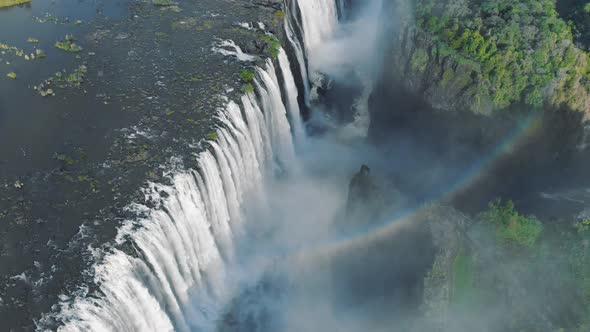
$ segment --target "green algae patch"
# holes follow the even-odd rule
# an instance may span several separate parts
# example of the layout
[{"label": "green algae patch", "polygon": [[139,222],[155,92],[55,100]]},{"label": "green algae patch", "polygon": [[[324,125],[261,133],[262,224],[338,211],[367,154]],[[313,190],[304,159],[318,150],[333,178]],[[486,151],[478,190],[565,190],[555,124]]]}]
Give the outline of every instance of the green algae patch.
[{"label": "green algae patch", "polygon": [[10,7],[13,6],[29,3],[31,3],[31,0],[0,0],[0,8]]},{"label": "green algae patch", "polygon": [[6,76],[11,79],[15,80],[17,78],[17,74],[15,72],[11,72],[6,75]]}]

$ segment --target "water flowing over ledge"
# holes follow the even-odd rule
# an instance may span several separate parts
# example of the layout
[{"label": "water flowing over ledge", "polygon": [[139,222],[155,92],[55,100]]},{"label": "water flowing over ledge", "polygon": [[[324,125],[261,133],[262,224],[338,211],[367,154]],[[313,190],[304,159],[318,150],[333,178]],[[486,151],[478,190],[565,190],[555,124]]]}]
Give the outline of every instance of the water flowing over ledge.
[{"label": "water flowing over ledge", "polygon": [[[298,167],[295,152],[295,142],[302,142],[305,138],[298,102],[298,91],[287,54],[281,49],[277,58],[282,80],[280,84],[273,61],[268,60],[263,68],[257,68],[254,84],[256,93],[249,92],[241,97],[240,104],[230,101],[217,117],[222,125],[217,130],[217,139],[208,142],[210,148],[197,156],[198,168],[171,175],[172,184],[168,186],[151,183],[144,195],[162,203],[156,208],[139,205],[130,208],[142,210],[147,216],[139,220],[127,221],[117,235],[117,245],[132,249],[133,255],[118,249],[113,249],[93,268],[94,282],[99,290],[98,295],[90,295],[84,290],[74,300],[64,297],[57,319],[63,323],[59,331],[172,331],[213,330],[223,308],[231,298],[237,282],[229,271],[236,258],[236,241],[244,232],[244,207],[246,201],[264,205],[264,183],[277,175],[298,173]],[[337,19],[336,4],[331,1],[321,1],[319,7],[315,0],[301,0],[285,6],[288,12],[285,22],[286,35],[294,50],[303,80],[304,101],[309,104],[308,68],[306,64],[314,49],[330,32]],[[303,44],[295,31],[296,26],[300,29]],[[301,17],[296,16],[296,5]]]},{"label": "water flowing over ledge", "polygon": [[243,205],[246,196],[254,198],[263,196],[262,185],[266,178],[275,174],[296,171],[296,163],[291,126],[288,120],[287,111],[298,136],[303,134],[293,77],[285,53],[281,49],[280,60],[282,74],[285,79],[288,107],[284,106],[279,83],[273,63],[268,59],[265,68],[257,68],[256,88],[259,98],[253,93],[248,93],[241,98],[241,105],[230,101],[225,109],[218,116],[223,126],[217,130],[218,138],[210,143],[211,148],[198,155],[199,170],[190,170],[173,176],[173,184],[169,187],[152,184],[146,195],[162,198],[163,204],[157,209],[141,208],[149,211],[146,219],[129,222],[119,230],[118,243],[129,242],[138,254],[136,258],[116,249],[94,268],[95,282],[99,287],[101,294],[98,298],[82,296],[69,303],[64,303],[60,316],[66,323],[60,331],[172,331],[211,330],[222,306],[230,295],[232,283],[226,268],[235,258],[234,240],[243,230]]}]

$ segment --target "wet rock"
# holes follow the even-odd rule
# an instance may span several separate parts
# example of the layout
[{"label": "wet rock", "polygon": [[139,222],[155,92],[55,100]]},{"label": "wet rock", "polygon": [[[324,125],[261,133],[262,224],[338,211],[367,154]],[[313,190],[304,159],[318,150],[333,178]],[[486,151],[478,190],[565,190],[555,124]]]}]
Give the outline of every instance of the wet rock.
[{"label": "wet rock", "polygon": [[353,177],[349,185],[349,189],[347,205],[347,217],[352,224],[359,225],[376,222],[383,211],[385,204],[383,196],[374,179],[370,173],[370,168],[366,165],[362,165],[361,169]]},{"label": "wet rock", "polygon": [[244,51],[247,53],[251,54],[260,53],[261,49],[258,46],[255,40],[250,40],[244,44]]}]

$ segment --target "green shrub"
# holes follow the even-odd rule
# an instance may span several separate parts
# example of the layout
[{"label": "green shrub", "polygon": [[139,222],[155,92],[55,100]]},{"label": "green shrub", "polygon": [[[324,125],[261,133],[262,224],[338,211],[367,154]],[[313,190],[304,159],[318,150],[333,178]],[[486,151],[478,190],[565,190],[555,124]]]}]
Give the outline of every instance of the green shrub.
[{"label": "green shrub", "polygon": [[242,91],[245,93],[250,93],[255,91],[254,86],[250,83],[247,84],[242,87]]},{"label": "green shrub", "polygon": [[489,222],[495,226],[497,238],[504,244],[512,246],[525,247],[530,248],[534,246],[543,229],[542,223],[534,217],[526,217],[519,214],[516,210],[513,202],[509,201],[503,204],[500,200],[496,200],[489,205],[488,211],[484,213],[484,218]]},{"label": "green shrub", "polygon": [[207,139],[213,141],[218,139],[218,133],[216,131],[212,131],[207,134]]},{"label": "green shrub", "polygon": [[245,82],[250,82],[254,79],[255,73],[254,69],[250,68],[249,68],[242,70],[239,75],[241,79]]},{"label": "green shrub", "polygon": [[274,58],[277,58],[279,54],[280,50],[282,46],[279,40],[275,37],[271,35],[261,35],[260,39],[266,43],[268,47],[270,55]]}]

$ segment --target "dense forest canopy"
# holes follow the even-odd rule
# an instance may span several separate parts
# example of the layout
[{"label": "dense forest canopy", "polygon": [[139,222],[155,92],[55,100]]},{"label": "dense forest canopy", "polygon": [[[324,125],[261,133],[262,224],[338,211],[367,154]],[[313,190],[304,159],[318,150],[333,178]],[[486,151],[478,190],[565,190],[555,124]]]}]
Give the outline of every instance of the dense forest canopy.
[{"label": "dense forest canopy", "polygon": [[[471,80],[464,83],[468,94],[473,94],[475,102],[473,108],[477,112],[484,100],[491,100],[494,109],[502,109],[514,104],[523,103],[534,108],[539,108],[546,104],[557,106],[564,104],[573,109],[585,111],[587,107],[580,95],[590,88],[590,69],[587,53],[576,47],[571,26],[557,13],[555,0],[503,0],[497,1],[461,0],[438,1],[434,0],[419,0],[415,6],[418,29],[433,36],[435,43],[433,49],[419,49],[413,55],[411,65],[414,71],[425,70],[429,57],[448,58],[471,69]],[[458,79],[452,70],[447,70],[443,73],[442,84]]]}]

